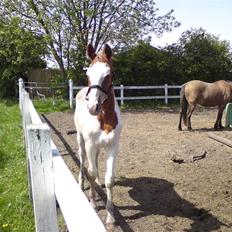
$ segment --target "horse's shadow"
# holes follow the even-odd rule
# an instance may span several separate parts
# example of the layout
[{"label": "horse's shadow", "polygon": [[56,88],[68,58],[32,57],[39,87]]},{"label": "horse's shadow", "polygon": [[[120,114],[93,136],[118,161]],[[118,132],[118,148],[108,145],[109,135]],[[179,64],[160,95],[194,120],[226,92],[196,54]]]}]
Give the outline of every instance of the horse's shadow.
[{"label": "horse's shadow", "polygon": [[230,127],[224,127],[221,129],[207,128],[198,128],[192,129],[192,132],[196,131],[197,132],[219,132],[232,131],[232,128]]},{"label": "horse's shadow", "polygon": [[129,194],[132,199],[138,203],[135,207],[134,205],[124,206],[118,206],[118,209],[123,210],[134,210],[139,211],[134,214],[123,218],[132,220],[151,215],[163,215],[169,217],[173,217],[177,216],[181,217],[188,218],[192,221],[190,229],[185,229],[184,231],[192,232],[195,231],[200,231],[209,232],[220,228],[222,225],[227,226],[221,222],[214,216],[207,211],[207,210],[195,207],[193,204],[184,199],[182,199],[174,189],[174,185],[166,180],[148,177],[141,177],[137,178],[131,179],[124,178],[116,182],[116,185],[125,186],[129,186],[133,188],[129,190]]}]

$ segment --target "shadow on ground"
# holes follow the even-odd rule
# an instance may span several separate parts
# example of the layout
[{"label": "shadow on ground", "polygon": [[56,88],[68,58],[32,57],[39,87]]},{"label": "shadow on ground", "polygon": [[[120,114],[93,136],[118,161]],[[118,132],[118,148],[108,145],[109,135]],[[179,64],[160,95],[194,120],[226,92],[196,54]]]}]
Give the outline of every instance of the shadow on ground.
[{"label": "shadow on ground", "polygon": [[133,187],[129,192],[129,196],[139,204],[137,205],[118,207],[119,210],[134,210],[139,211],[132,215],[126,217],[125,219],[133,220],[151,215],[163,215],[169,217],[173,217],[177,216],[185,218],[192,219],[191,228],[183,231],[193,232],[200,231],[208,232],[213,231],[218,229],[222,226],[228,227],[207,211],[207,210],[195,207],[193,204],[182,198],[178,194],[174,189],[174,185],[166,180],[148,177],[140,177],[138,178],[124,178],[117,182],[116,181],[116,185],[122,186]]}]

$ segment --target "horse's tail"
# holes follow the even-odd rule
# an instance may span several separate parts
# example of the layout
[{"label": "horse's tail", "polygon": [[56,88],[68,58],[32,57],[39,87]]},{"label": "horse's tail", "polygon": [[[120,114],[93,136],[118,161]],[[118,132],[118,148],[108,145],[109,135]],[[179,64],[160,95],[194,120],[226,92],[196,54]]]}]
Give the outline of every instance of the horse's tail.
[{"label": "horse's tail", "polygon": [[184,124],[187,125],[187,116],[188,102],[185,95],[185,85],[183,85],[180,92],[180,105],[181,109],[180,110],[180,115],[179,128],[181,131],[181,120],[183,117]]}]

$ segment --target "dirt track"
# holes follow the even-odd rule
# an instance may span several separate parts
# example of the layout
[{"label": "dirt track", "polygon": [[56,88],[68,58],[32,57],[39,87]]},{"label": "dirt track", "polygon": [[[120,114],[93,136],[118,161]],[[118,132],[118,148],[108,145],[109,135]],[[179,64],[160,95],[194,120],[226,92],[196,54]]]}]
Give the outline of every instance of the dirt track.
[{"label": "dirt track", "polygon": [[[208,138],[207,132],[211,131],[216,117],[216,110],[199,110],[193,114],[192,121],[193,133],[185,130],[181,132],[177,130],[178,116],[177,111],[169,109],[146,112],[122,112],[124,128],[122,132],[120,150],[116,166],[116,184],[114,190],[114,202],[116,206],[116,213],[119,225],[113,231],[136,231],[140,232],[151,231],[171,231],[175,232],[188,231],[206,232],[213,231],[232,231],[232,148],[228,147]],[[46,116],[59,133],[53,134],[53,138],[65,160],[76,178],[79,170],[76,162],[77,148],[75,135],[67,135],[67,130],[74,129],[73,118],[73,112],[67,113],[53,113]],[[232,129],[214,132],[219,135],[232,140]],[[99,215],[104,223],[106,215],[103,202],[99,200]],[[105,162],[105,154],[101,154],[100,159],[101,176],[104,177]],[[205,154],[205,158],[192,162],[192,157]],[[182,160],[184,163],[175,163],[172,159]]]}]

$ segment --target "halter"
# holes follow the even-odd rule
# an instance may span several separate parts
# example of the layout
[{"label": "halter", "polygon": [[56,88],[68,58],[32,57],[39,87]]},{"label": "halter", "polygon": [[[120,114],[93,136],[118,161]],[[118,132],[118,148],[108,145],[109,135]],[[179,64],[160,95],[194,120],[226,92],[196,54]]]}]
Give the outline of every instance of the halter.
[{"label": "halter", "polygon": [[102,104],[106,101],[109,96],[110,96],[112,88],[112,83],[107,91],[102,88],[102,86],[98,85],[93,85],[89,86],[88,90],[86,94],[86,100],[88,100],[88,94],[90,93],[91,89],[98,89],[105,94],[105,97],[103,101],[102,100]]}]

